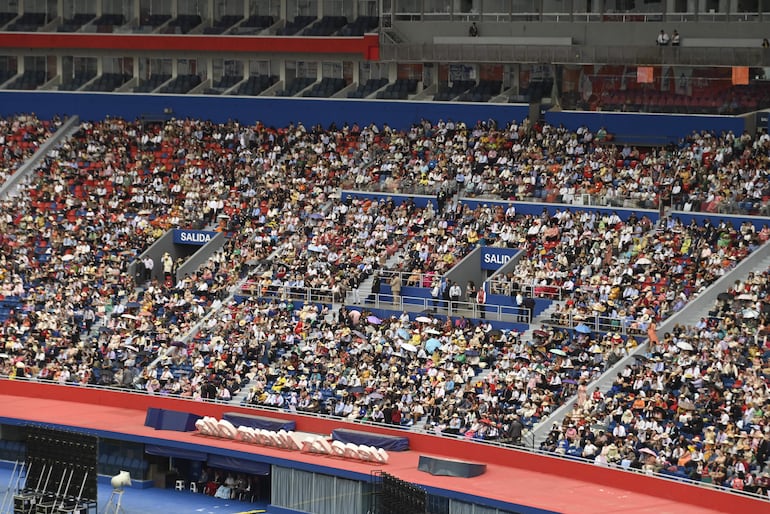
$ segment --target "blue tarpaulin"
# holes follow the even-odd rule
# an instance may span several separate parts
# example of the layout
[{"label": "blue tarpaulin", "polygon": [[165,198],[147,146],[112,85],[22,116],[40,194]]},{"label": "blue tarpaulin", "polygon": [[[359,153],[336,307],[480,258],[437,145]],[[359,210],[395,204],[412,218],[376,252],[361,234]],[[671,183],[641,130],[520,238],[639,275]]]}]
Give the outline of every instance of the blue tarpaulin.
[{"label": "blue tarpaulin", "polygon": [[372,446],[390,451],[405,451],[409,450],[409,439],[405,437],[392,436],[344,429],[336,429],[332,431],[332,439],[344,443],[349,443]]},{"label": "blue tarpaulin", "polygon": [[213,454],[209,456],[207,463],[210,467],[226,470],[240,472],[253,475],[270,475],[270,465],[266,463],[256,462],[240,458],[217,455]]},{"label": "blue tarpaulin", "polygon": [[192,450],[157,445],[147,444],[145,447],[145,453],[152,455],[184,459],[195,461],[206,461],[208,457],[208,454]]}]

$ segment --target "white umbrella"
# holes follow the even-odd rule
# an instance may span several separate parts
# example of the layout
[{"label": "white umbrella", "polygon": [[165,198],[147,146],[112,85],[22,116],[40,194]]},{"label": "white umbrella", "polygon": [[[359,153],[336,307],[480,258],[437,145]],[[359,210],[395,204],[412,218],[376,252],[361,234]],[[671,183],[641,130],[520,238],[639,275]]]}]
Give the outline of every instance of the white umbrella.
[{"label": "white umbrella", "polygon": [[735,298],[738,300],[747,300],[752,301],[756,300],[756,296],[748,293],[744,293],[739,295]]},{"label": "white umbrella", "polygon": [[124,318],[134,320],[136,320],[140,319],[136,316],[131,314],[122,314],[121,317]]},{"label": "white umbrella", "polygon": [[415,321],[422,323],[431,323],[432,321],[432,319],[428,317],[424,316],[420,316],[415,318]]},{"label": "white umbrella", "polygon": [[640,257],[636,262],[637,264],[642,265],[647,265],[651,264],[651,260],[649,258],[645,257]]},{"label": "white umbrella", "polygon": [[682,350],[691,351],[694,349],[692,345],[688,342],[684,341],[680,341],[675,345]]},{"label": "white umbrella", "polygon": [[74,254],[66,254],[60,258],[62,259],[60,260],[67,262],[67,261],[71,261],[75,257]]},{"label": "white umbrella", "polygon": [[425,333],[433,335],[441,335],[442,333],[442,332],[432,328],[427,328],[429,329],[425,330]]},{"label": "white umbrella", "polygon": [[411,352],[416,352],[417,348],[412,344],[404,342],[400,343],[400,347],[404,350]]}]

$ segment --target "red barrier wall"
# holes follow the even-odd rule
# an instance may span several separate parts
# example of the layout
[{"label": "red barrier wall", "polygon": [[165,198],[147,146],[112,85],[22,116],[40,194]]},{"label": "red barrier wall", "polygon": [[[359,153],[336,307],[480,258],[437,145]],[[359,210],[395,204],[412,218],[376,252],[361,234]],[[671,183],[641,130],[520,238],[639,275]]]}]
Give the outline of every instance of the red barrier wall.
[{"label": "red barrier wall", "polygon": [[359,37],[276,37],[244,36],[114,34],[31,33],[0,33],[0,48],[31,49],[59,49],[143,51],[155,51],[164,53],[186,51],[193,52],[268,53],[294,53],[319,54],[358,55],[367,60],[379,60],[379,37],[375,34],[369,34]]},{"label": "red barrier wall", "polygon": [[12,396],[44,398],[66,402],[94,404],[143,411],[150,407],[177,410],[220,418],[224,412],[239,412],[293,420],[298,431],[320,433],[328,433],[337,428],[342,428],[409,437],[411,450],[440,456],[512,467],[623,489],[634,492],[727,512],[759,513],[769,511],[768,503],[749,497],[613,469],[511,449],[416,433],[382,427],[355,424],[288,413],[246,408],[237,406],[206,403],[138,394],[131,394],[97,389],[20,381],[0,380],[0,394]]}]

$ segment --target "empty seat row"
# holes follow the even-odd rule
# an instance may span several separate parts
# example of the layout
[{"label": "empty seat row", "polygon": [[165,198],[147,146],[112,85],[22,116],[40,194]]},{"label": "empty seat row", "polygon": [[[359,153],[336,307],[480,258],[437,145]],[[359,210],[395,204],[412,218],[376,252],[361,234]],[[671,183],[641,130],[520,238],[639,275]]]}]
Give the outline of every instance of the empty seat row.
[{"label": "empty seat row", "polygon": [[256,96],[275,84],[278,80],[278,76],[258,75],[249,77],[246,81],[245,81],[239,85],[237,89],[231,94],[242,96]]},{"label": "empty seat row", "polygon": [[5,27],[5,31],[31,32],[35,32],[41,27],[48,23],[50,20],[47,13],[43,12],[36,13],[34,12],[29,12],[22,15],[7,27]]},{"label": "empty seat row", "polygon": [[131,76],[126,74],[112,73],[104,73],[93,82],[87,85],[84,89],[85,91],[104,92],[110,92],[115,90],[130,80]]},{"label": "empty seat row", "polygon": [[152,75],[149,79],[141,81],[139,85],[134,88],[134,92],[144,93],[148,93],[153,91],[169,80],[171,78],[171,74],[161,74],[159,75]]},{"label": "empty seat row", "polygon": [[203,32],[206,34],[221,34],[237,24],[242,20],[242,16],[238,15],[224,15],[217,19],[212,22],[211,26],[205,28]]},{"label": "empty seat row", "polygon": [[5,86],[5,89],[30,90],[36,89],[46,82],[47,75],[44,70],[27,70],[20,76]]},{"label": "empty seat row", "polygon": [[61,84],[58,86],[58,90],[63,91],[76,91],[96,76],[96,71],[86,71],[84,72],[77,72],[70,78],[63,80]]},{"label": "empty seat row", "polygon": [[278,30],[277,33],[279,35],[296,35],[316,20],[318,18],[311,16],[296,16],[293,21],[287,22],[284,27]]},{"label": "empty seat row", "polygon": [[358,86],[356,90],[348,93],[348,98],[365,98],[382,88],[388,83],[388,78],[379,78],[377,79],[370,79]]},{"label": "empty seat row", "polygon": [[277,96],[291,97],[296,95],[302,91],[307,88],[316,81],[314,78],[306,77],[297,77],[292,81],[283,89],[276,93]]},{"label": "empty seat row", "polygon": [[72,16],[73,18],[65,19],[57,29],[58,32],[75,32],[96,18],[96,13],[79,13]]},{"label": "empty seat row", "polygon": [[415,79],[398,79],[376,95],[376,99],[408,99],[410,94],[415,94],[416,92],[418,81]]},{"label": "empty seat row", "polygon": [[334,34],[348,23],[347,18],[343,16],[324,16],[315,23],[303,30],[301,34],[305,36],[328,36]]},{"label": "empty seat row", "polygon": [[198,75],[185,74],[187,75],[179,75],[166,85],[161,88],[160,93],[177,94],[183,94],[187,93],[201,83],[201,77]]},{"label": "empty seat row", "polygon": [[309,90],[303,93],[303,97],[326,98],[330,97],[342,89],[347,85],[345,79],[341,78],[324,78]]}]

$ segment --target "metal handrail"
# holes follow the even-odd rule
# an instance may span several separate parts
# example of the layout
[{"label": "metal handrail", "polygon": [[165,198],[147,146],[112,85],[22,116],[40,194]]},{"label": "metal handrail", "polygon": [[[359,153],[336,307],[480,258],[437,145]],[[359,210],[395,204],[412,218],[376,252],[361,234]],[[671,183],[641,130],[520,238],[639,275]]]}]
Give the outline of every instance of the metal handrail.
[{"label": "metal handrail", "polygon": [[[411,431],[432,437],[449,437],[461,440],[469,444],[480,444],[497,447],[503,450],[517,450],[535,454],[545,458],[554,459],[564,459],[592,466],[596,465],[593,461],[580,457],[566,456],[536,448],[493,440],[481,440],[446,434],[439,435],[432,431],[419,429],[412,426],[388,425],[357,419],[341,418],[337,416],[319,413],[308,414],[302,411],[292,411],[286,408],[279,408],[261,405],[257,407],[243,404],[242,408],[280,413],[287,413],[309,419],[321,419],[345,422],[365,426],[401,429],[407,432]],[[625,468],[609,463],[607,467],[619,472],[629,473],[635,475],[641,474],[672,482],[685,483],[692,486],[708,489],[716,489],[724,493],[751,497],[758,500],[770,502],[770,498],[744,491],[740,491],[715,484],[707,484],[687,478],[672,478],[671,476],[658,473],[649,473],[639,470]],[[156,396],[155,394],[140,390],[131,390],[108,386],[73,384],[63,384],[22,377],[10,378],[0,374],[0,381],[7,380],[14,380],[33,383],[45,383],[51,385],[65,387],[78,387],[145,396]],[[203,399],[202,402],[224,405],[233,405],[231,401]],[[202,400],[173,396],[177,400],[198,403]]]},{"label": "metal handrail", "polygon": [[757,44],[757,48],[710,47],[666,47],[643,45],[576,45],[566,46],[544,45],[460,44],[406,43],[395,45],[381,45],[380,50],[380,62],[434,62],[457,63],[477,62],[498,63],[527,63],[580,64],[588,63],[603,64],[646,65],[733,66],[770,67],[770,53]]},{"label": "metal handrail", "polygon": [[330,288],[294,288],[286,286],[256,290],[259,285],[247,283],[239,289],[240,294],[271,300],[292,301],[302,301],[308,303],[342,303],[353,308],[359,306],[374,309],[403,312],[416,312],[431,311],[451,317],[458,316],[498,321],[527,323],[530,318],[530,308],[485,304],[483,307],[474,301],[455,301],[412,296],[407,296],[378,293],[371,293],[365,298],[361,298],[357,290],[347,291],[344,297],[335,298]]},{"label": "metal handrail", "polygon": [[[568,297],[570,293],[560,286],[552,285],[543,285],[531,283],[524,283],[518,282],[519,289],[527,296],[535,298],[543,298],[553,300],[562,300],[566,297]],[[510,295],[510,288],[514,282],[510,278],[501,275],[493,277],[487,281],[489,294],[506,295]]]}]

